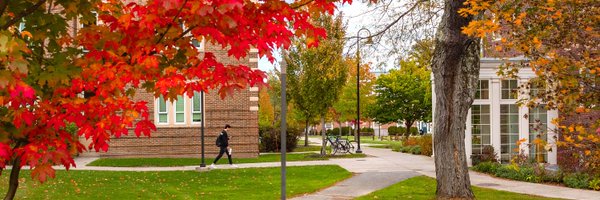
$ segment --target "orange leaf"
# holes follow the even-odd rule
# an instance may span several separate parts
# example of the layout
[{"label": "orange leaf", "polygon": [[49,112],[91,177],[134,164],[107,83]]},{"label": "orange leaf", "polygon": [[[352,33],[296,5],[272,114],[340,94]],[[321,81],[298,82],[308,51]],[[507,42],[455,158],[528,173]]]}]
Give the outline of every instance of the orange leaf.
[{"label": "orange leaf", "polygon": [[48,177],[54,178],[55,176],[55,171],[50,164],[43,164],[35,166],[31,173],[31,177],[38,180],[42,183],[46,181]]}]

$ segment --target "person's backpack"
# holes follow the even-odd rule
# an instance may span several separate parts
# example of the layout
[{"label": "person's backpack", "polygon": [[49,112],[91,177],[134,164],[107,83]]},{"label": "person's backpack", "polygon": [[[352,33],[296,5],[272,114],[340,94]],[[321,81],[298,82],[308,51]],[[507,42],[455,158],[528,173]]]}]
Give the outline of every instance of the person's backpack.
[{"label": "person's backpack", "polygon": [[220,147],[222,145],[223,141],[222,137],[223,135],[224,134],[220,133],[219,134],[217,137],[216,142],[216,146]]}]

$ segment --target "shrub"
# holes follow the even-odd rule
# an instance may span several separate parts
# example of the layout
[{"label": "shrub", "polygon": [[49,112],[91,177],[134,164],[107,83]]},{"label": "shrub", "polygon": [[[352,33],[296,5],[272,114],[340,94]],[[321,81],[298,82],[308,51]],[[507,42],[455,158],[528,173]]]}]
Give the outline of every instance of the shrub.
[{"label": "shrub", "polygon": [[402,131],[401,128],[394,126],[392,126],[388,128],[388,133],[389,135],[393,135],[397,136],[402,133],[400,132]]},{"label": "shrub", "polygon": [[520,180],[526,181],[529,182],[538,183],[542,182],[542,177],[536,174],[536,171],[534,167],[521,167],[519,171],[519,176]]},{"label": "shrub", "polygon": [[514,165],[503,165],[496,169],[495,176],[503,178],[511,179],[516,180],[522,180],[522,178],[519,172],[520,168],[518,166]]},{"label": "shrub", "polygon": [[480,163],[481,162],[498,162],[496,153],[494,150],[493,146],[489,145],[485,145],[482,150],[482,153],[480,154],[472,154],[471,157],[472,165],[474,166]]},{"label": "shrub", "polygon": [[404,146],[400,147],[399,151],[400,149],[400,152],[406,153],[409,153],[411,148],[411,146]]},{"label": "shrub", "polygon": [[564,184],[569,187],[574,188],[588,188],[589,186],[590,178],[588,174],[582,173],[572,173],[574,174],[569,174],[565,176],[564,175],[563,182]]},{"label": "shrub", "polygon": [[[409,135],[414,135],[412,136],[419,135],[419,132],[417,127],[411,127],[409,133]],[[406,136],[407,136],[406,129],[407,128],[401,128],[402,130],[403,135]]]},{"label": "shrub", "polygon": [[501,167],[502,166],[500,163],[496,162],[492,162],[486,161],[488,162],[481,162],[476,165],[472,168],[475,172],[476,171],[484,173],[495,174],[497,169]]},{"label": "shrub", "polygon": [[411,152],[412,154],[421,155],[422,151],[422,147],[418,145],[415,145],[417,146],[413,146],[411,149]]},{"label": "shrub", "polygon": [[[340,135],[340,128],[336,128],[330,129],[326,131],[326,134],[329,135]],[[350,127],[342,127],[341,130],[341,134],[342,136],[346,136],[351,135],[351,131]]]},{"label": "shrub", "polygon": [[418,140],[417,142],[418,144],[421,148],[421,155],[430,156],[433,154],[432,141],[432,137],[433,136],[429,135],[418,136]]},{"label": "shrub", "polygon": [[361,127],[361,134],[364,133],[374,133],[374,129],[372,128],[367,127],[363,127],[362,129]]},{"label": "shrub", "polygon": [[600,177],[597,177],[595,178],[591,180],[590,180],[589,184],[589,188],[593,190],[600,190]]},{"label": "shrub", "polygon": [[[271,152],[280,151],[280,128],[263,127],[259,127],[259,133],[260,139],[259,148],[260,152]],[[286,150],[290,152],[296,148],[298,139],[302,132],[300,129],[288,127],[287,131],[286,144]]]},{"label": "shrub", "polygon": [[406,146],[413,146],[418,144],[418,140],[417,137],[410,137],[402,139],[402,144]]}]

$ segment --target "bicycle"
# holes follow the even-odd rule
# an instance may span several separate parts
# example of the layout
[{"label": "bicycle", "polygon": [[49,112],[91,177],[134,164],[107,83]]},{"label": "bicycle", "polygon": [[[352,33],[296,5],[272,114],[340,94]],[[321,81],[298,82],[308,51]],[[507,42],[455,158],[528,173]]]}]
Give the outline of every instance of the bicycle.
[{"label": "bicycle", "polygon": [[327,136],[325,141],[323,142],[328,143],[326,142],[330,143],[332,153],[330,154],[333,155],[334,155],[339,152],[344,153],[352,153],[353,149],[354,151],[354,146],[352,145],[350,141],[342,139],[341,140],[339,136]]}]

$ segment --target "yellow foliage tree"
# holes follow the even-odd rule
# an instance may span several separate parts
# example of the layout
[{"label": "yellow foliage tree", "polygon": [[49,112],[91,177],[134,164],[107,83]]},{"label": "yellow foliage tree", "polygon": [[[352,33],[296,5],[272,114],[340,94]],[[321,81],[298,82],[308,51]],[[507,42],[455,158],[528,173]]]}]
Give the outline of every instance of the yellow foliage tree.
[{"label": "yellow foliage tree", "polygon": [[559,126],[557,131],[560,135],[556,144],[576,163],[570,163],[574,170],[600,174],[600,65],[599,52],[600,40],[599,25],[600,8],[597,0],[501,0],[497,1],[489,0],[468,0],[464,3],[467,7],[458,12],[464,16],[478,16],[479,20],[472,21],[469,25],[463,28],[463,33],[481,38],[492,37],[500,41],[493,47],[498,52],[497,56],[522,55],[530,62],[505,64],[498,73],[507,76],[515,76],[514,72],[520,67],[530,67],[539,78],[530,83],[545,89],[526,100],[527,106],[535,106],[540,102],[547,104],[548,109],[557,109],[562,115],[553,122]]}]

